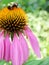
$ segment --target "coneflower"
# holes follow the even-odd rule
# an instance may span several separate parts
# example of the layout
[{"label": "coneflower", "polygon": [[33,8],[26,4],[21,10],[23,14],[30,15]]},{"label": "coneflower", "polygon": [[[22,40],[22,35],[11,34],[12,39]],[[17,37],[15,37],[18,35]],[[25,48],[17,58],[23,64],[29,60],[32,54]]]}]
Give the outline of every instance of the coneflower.
[{"label": "coneflower", "polygon": [[0,11],[0,60],[12,61],[12,64],[15,65],[21,65],[28,59],[29,55],[29,51],[27,43],[24,36],[27,36],[35,53],[38,57],[41,57],[40,52],[40,51],[37,39],[34,34],[30,29],[30,27],[29,29],[27,22],[28,24],[27,20],[28,21],[26,13],[20,8],[16,6],[18,5],[15,3],[11,3],[11,5],[9,5],[1,10]]}]

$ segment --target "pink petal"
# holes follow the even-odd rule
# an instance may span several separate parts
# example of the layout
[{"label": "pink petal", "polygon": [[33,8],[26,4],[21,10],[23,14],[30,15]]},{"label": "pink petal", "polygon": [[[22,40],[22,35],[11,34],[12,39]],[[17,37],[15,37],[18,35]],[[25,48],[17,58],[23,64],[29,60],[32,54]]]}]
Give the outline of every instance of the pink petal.
[{"label": "pink petal", "polygon": [[4,51],[5,49],[4,58],[7,62],[8,61],[10,60],[10,44],[9,35],[7,34],[4,41],[5,42],[4,45],[5,46]]},{"label": "pink petal", "polygon": [[0,60],[3,60],[4,54],[4,36],[3,32],[0,32]]},{"label": "pink petal", "polygon": [[21,43],[17,37],[17,41],[19,50],[20,56],[20,61],[22,65],[24,62],[24,58],[23,49],[21,45]]},{"label": "pink petal", "polygon": [[19,54],[20,58],[20,63],[23,64],[24,63],[24,59],[23,50],[21,44],[21,43],[18,38],[18,36],[16,36],[18,46],[20,55]]},{"label": "pink petal", "polygon": [[13,46],[11,42],[10,49],[10,60],[12,60],[12,46]]},{"label": "pink petal", "polygon": [[11,49],[12,48],[11,50],[12,54],[11,53],[12,57],[11,59],[13,64],[14,65],[21,65],[21,56],[20,58],[21,55],[20,50],[18,44],[21,44],[17,42],[19,41],[18,40],[16,34],[14,34],[14,36],[12,45]]},{"label": "pink petal", "polygon": [[24,57],[24,61],[26,61],[27,60],[29,55],[29,51],[27,43],[22,34],[20,32],[19,37],[19,38],[21,45],[23,52]]},{"label": "pink petal", "polygon": [[38,57],[41,57],[40,50],[38,43],[38,41],[34,34],[32,32],[27,26],[25,30],[26,31],[24,31],[27,36],[28,36],[31,43],[32,47],[34,51]]}]

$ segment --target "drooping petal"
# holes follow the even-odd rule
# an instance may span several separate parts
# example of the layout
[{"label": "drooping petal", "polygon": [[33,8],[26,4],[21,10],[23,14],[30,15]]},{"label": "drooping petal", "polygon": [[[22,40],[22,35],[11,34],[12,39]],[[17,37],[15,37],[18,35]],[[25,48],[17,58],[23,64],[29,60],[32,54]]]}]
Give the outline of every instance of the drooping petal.
[{"label": "drooping petal", "polygon": [[14,65],[21,65],[21,56],[20,58],[21,55],[20,50],[18,45],[19,43],[20,45],[20,41],[18,44],[18,41],[16,34],[14,34],[14,36],[11,49],[12,55],[11,53],[12,57],[11,55],[12,59],[11,57],[12,63]]},{"label": "drooping petal", "polygon": [[12,60],[12,46],[13,46],[11,41],[10,50],[10,60]]},{"label": "drooping petal", "polygon": [[40,50],[37,38],[35,36],[32,32],[28,27],[26,27],[24,32],[28,37],[31,43],[31,45],[34,51],[38,57],[41,57]]},{"label": "drooping petal", "polygon": [[21,45],[23,52],[24,58],[24,62],[28,59],[29,53],[29,51],[27,43],[25,39],[21,33],[19,34],[19,38]]},{"label": "drooping petal", "polygon": [[22,48],[20,40],[19,40],[17,36],[17,41],[19,50],[20,56],[20,63],[23,64],[24,63],[24,59],[23,48]]},{"label": "drooping petal", "polygon": [[0,60],[3,60],[4,54],[4,33],[2,32],[0,32]]},{"label": "drooping petal", "polygon": [[4,59],[7,61],[11,60],[10,59],[10,43],[9,34],[7,34],[4,41],[4,48],[5,46],[4,51],[5,49],[4,54]]}]

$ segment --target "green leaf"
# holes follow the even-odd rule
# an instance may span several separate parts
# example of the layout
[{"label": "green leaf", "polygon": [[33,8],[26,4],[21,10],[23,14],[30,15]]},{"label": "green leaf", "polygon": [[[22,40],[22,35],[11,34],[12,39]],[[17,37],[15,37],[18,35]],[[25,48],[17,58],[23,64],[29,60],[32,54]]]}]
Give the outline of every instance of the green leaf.
[{"label": "green leaf", "polygon": [[[49,57],[47,57],[47,58],[39,60],[32,60],[32,59],[27,61],[27,62],[22,65],[49,65]],[[3,64],[8,65],[12,65],[12,63],[10,62],[0,61],[0,65],[5,65]]]},{"label": "green leaf", "polygon": [[39,65],[40,62],[42,62],[42,60],[32,60],[30,61],[25,63],[24,65]]},{"label": "green leaf", "polygon": [[40,60],[32,60],[28,61],[23,65],[49,65],[49,56],[48,58]]},{"label": "green leaf", "polygon": [[44,61],[39,65],[49,65],[49,58],[48,58],[44,59]]},{"label": "green leaf", "polygon": [[2,60],[1,62],[0,60],[0,65],[4,65],[6,62]]}]

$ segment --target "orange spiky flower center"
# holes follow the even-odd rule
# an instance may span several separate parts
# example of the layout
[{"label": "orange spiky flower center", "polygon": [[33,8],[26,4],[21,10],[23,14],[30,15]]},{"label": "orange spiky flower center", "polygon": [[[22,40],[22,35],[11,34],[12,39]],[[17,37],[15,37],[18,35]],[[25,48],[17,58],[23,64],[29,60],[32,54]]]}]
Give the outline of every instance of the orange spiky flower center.
[{"label": "orange spiky flower center", "polygon": [[1,28],[7,31],[11,32],[15,32],[23,30],[24,26],[26,25],[27,19],[25,12],[20,8],[14,6],[12,9],[10,9],[7,7],[3,8],[0,12],[0,28]]}]

